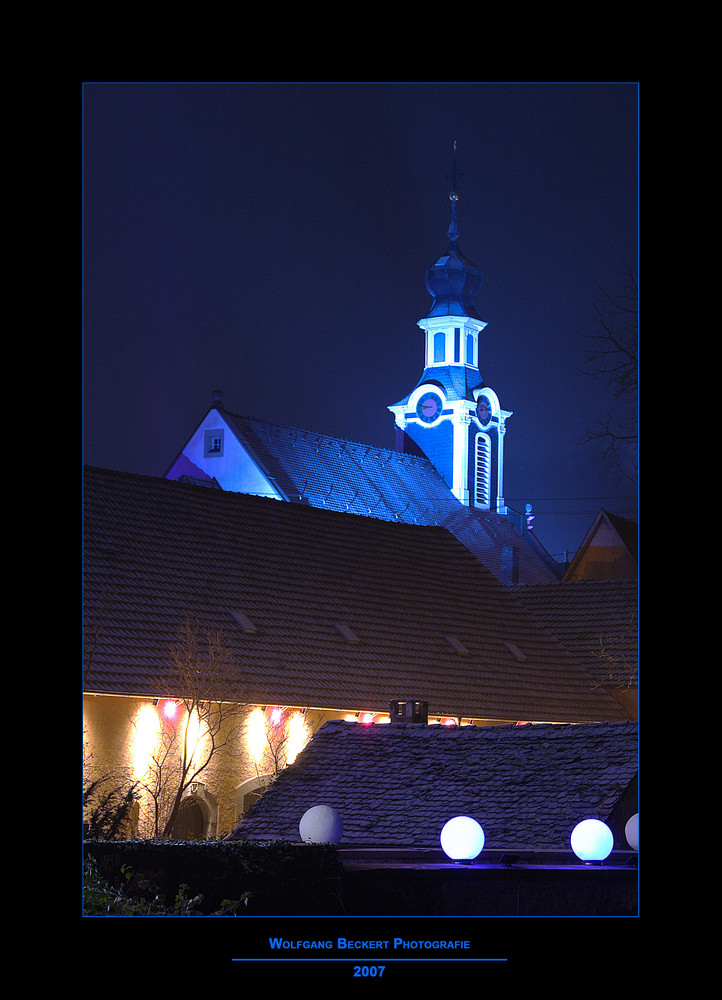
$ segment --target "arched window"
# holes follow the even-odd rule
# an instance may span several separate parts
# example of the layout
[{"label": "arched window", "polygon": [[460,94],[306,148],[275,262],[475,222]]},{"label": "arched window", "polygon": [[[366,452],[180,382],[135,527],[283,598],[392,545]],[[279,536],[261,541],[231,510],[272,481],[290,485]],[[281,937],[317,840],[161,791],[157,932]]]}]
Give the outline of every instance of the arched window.
[{"label": "arched window", "polygon": [[491,459],[491,443],[489,438],[486,434],[478,433],[476,437],[476,449],[474,496],[474,503],[476,507],[488,509],[490,505]]},{"label": "arched window", "polygon": [[262,796],[273,780],[273,775],[269,773],[257,776],[244,782],[235,789],[235,821],[239,822],[245,814],[258,799]]},{"label": "arched window", "polygon": [[446,336],[444,332],[437,332],[434,336],[434,362],[444,362],[445,358],[445,348]]}]

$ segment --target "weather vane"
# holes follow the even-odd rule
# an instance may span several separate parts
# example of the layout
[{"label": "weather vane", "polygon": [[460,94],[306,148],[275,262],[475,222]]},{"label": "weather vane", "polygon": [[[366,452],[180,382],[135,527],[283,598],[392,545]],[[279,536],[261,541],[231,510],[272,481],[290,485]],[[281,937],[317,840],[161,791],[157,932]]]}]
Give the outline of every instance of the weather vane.
[{"label": "weather vane", "polygon": [[456,189],[457,173],[456,153],[457,149],[457,144],[455,139],[453,145],[454,154],[452,180],[453,187],[449,197],[452,203],[451,220],[447,236],[448,235],[451,245],[455,246],[459,236],[458,228],[456,220],[456,204],[459,199]]},{"label": "weather vane", "polygon": [[454,139],[453,144],[454,157],[453,160],[452,185],[452,190],[449,196],[451,201],[458,201],[457,184],[457,163],[456,159],[457,143]]}]

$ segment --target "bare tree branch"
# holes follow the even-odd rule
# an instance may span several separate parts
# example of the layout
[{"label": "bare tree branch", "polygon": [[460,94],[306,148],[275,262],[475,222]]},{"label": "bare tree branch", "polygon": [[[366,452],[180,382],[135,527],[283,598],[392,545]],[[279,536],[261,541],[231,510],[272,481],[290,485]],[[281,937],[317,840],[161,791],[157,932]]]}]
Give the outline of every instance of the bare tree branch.
[{"label": "bare tree branch", "polygon": [[171,835],[184,795],[191,783],[197,779],[221,750],[235,747],[245,703],[239,699],[239,669],[221,631],[205,630],[187,618],[177,642],[170,651],[176,680],[172,690],[180,692],[179,707],[184,707],[184,717],[167,730],[159,754],[155,759],[154,789],[159,796],[170,780],[175,788],[170,808],[161,836],[167,837]]},{"label": "bare tree branch", "polygon": [[636,483],[637,479],[638,422],[637,415],[638,371],[638,291],[636,275],[628,266],[622,279],[622,286],[616,296],[602,288],[602,302],[595,306],[597,324],[595,332],[588,335],[595,345],[588,351],[581,372],[605,384],[611,391],[612,407],[604,417],[599,418],[586,434],[585,441],[598,445],[602,459]]}]

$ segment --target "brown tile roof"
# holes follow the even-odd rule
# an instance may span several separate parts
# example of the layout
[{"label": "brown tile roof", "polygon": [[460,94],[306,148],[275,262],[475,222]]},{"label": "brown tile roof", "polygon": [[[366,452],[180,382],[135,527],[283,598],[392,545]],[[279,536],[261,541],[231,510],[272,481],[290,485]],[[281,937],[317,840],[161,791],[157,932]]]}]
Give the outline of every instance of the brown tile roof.
[{"label": "brown tile roof", "polygon": [[598,683],[609,686],[636,687],[638,659],[638,583],[632,580],[584,580],[552,584],[522,585],[510,588],[515,597],[558,639],[572,652],[580,663],[584,664]]},{"label": "brown tile roof", "polygon": [[[406,723],[368,726],[340,721],[327,723],[242,820],[232,836],[241,839],[274,839],[300,841],[299,822],[306,810],[322,803],[338,810],[344,825],[341,847],[439,848],[439,833],[447,820],[458,814],[473,816],[485,832],[485,849],[569,850],[569,837],[576,823],[585,818],[612,819],[618,830],[636,810],[637,726],[635,722],[591,725],[461,726],[449,727]],[[625,841],[614,846],[627,849]]]},{"label": "brown tile roof", "polygon": [[[208,629],[221,630],[235,662],[225,677],[236,699],[250,703],[385,712],[394,697],[428,700],[430,713],[502,721],[601,721],[627,718],[621,706],[594,685],[586,671],[452,535],[441,528],[412,526],[108,470],[85,470],[85,615],[88,691],[157,697],[178,695],[169,653],[189,616]],[[350,642],[341,634],[345,625],[359,640]],[[457,652],[448,637],[461,643],[466,652]],[[242,628],[243,615],[251,621],[254,631]]]}]

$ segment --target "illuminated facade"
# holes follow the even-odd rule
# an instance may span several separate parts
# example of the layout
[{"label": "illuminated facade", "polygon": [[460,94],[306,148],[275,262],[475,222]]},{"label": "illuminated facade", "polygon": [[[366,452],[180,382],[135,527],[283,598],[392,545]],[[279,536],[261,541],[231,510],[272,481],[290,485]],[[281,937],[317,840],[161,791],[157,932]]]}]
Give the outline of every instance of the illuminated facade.
[{"label": "illuminated facade", "polygon": [[454,495],[463,504],[484,511],[507,514],[503,491],[503,443],[510,412],[501,408],[497,394],[485,384],[479,371],[480,335],[486,326],[477,313],[473,300],[481,284],[480,270],[462,255],[458,247],[459,234],[456,217],[457,195],[451,192],[452,210],[448,249],[426,272],[425,285],[433,300],[430,310],[418,325],[425,333],[424,371],[418,384],[409,395],[389,408],[395,414],[398,451],[426,456],[440,473]]},{"label": "illuminated facade", "polygon": [[543,549],[525,517],[507,507],[504,496],[504,442],[510,411],[503,408],[495,390],[483,380],[479,368],[481,335],[486,326],[473,303],[481,284],[480,270],[458,250],[457,199],[452,193],[448,248],[426,272],[425,285],[433,300],[428,313],[418,323],[425,335],[422,377],[407,397],[388,407],[395,419],[396,441],[393,451],[232,413],[224,407],[221,393],[164,474],[169,479],[212,485],[220,489],[392,521],[445,527],[504,584],[559,581],[564,568]]},{"label": "illuminated facade", "polygon": [[186,744],[191,765],[183,780],[185,788],[171,836],[178,839],[207,839],[227,833],[261,793],[287,765],[292,763],[319,726],[334,714],[307,712],[264,706],[243,706],[213,738],[218,745],[215,753],[208,754],[209,735],[197,717],[190,716],[182,699],[153,699],[104,696],[86,696],[84,703],[85,783],[112,777],[106,786],[135,784],[139,795],[127,834],[148,838],[161,835],[181,778],[181,755]]}]

